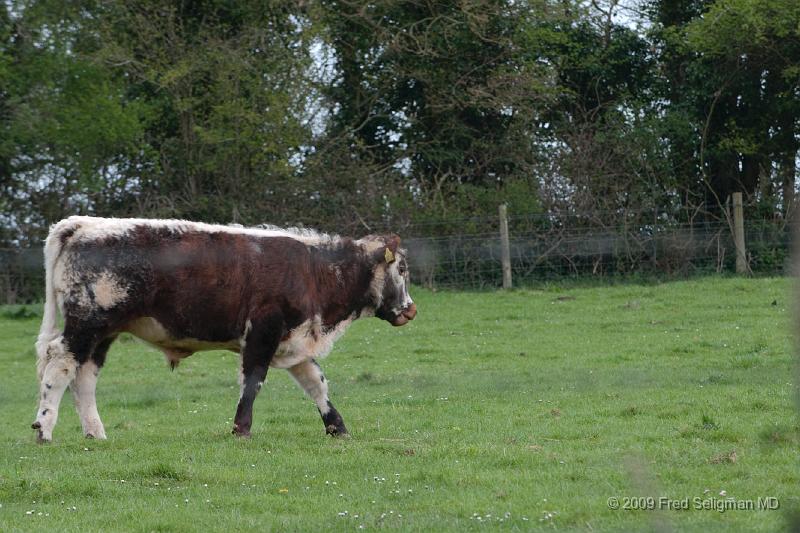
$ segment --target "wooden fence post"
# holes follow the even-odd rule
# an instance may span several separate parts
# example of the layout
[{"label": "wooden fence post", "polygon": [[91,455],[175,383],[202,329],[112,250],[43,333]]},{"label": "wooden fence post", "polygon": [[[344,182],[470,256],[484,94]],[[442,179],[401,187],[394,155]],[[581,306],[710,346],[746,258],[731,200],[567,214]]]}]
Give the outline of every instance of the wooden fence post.
[{"label": "wooden fence post", "polygon": [[735,192],[732,194],[733,202],[734,230],[734,239],[736,251],[736,272],[740,274],[748,272],[744,232],[743,209],[742,192]]},{"label": "wooden fence post", "polygon": [[502,271],[503,281],[503,289],[509,289],[512,287],[512,277],[510,255],[510,247],[507,212],[507,205],[502,203],[499,207],[500,228],[501,250]]}]

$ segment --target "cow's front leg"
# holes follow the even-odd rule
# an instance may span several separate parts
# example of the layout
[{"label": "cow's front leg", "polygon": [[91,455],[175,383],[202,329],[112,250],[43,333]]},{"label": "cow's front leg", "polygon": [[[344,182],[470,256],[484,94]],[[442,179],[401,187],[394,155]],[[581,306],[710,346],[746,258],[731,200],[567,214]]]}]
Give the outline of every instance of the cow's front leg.
[{"label": "cow's front leg", "polygon": [[254,326],[244,340],[241,355],[240,386],[240,395],[233,426],[233,434],[242,437],[249,437],[252,424],[252,415],[253,403],[265,380],[269,366],[280,339],[280,325],[273,323],[266,323],[261,326]]},{"label": "cow's front leg", "polygon": [[298,384],[316,404],[325,425],[326,433],[335,436],[342,436],[348,433],[341,416],[328,399],[328,385],[321,368],[314,359],[312,359],[289,368],[289,371]]}]

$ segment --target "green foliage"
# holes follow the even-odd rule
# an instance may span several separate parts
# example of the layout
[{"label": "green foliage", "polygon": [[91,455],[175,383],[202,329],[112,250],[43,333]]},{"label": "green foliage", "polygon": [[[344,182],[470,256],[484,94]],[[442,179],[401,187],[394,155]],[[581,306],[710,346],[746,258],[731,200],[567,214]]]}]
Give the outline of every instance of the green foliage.
[{"label": "green foliage", "polygon": [[140,197],[160,215],[212,220],[256,223],[261,220],[260,213],[283,199],[268,197],[292,177],[288,160],[294,151],[308,140],[308,135],[295,111],[306,96],[302,83],[308,53],[302,46],[302,34],[296,35],[286,3],[209,2],[178,6],[156,2],[109,2],[97,28],[104,44],[95,56],[128,81],[128,92],[157,104],[159,117],[147,131],[147,141],[153,148],[151,171],[141,176]]},{"label": "green foliage", "polygon": [[[653,33],[656,41],[662,43],[661,58],[667,67],[668,93],[671,99],[667,114],[677,114],[670,124],[694,124],[693,128],[681,132],[671,128],[667,135],[671,143],[682,147],[683,156],[674,159],[674,164],[683,166],[681,181],[688,193],[703,200],[709,208],[719,209],[733,191],[741,191],[755,199],[766,195],[774,206],[780,203],[784,212],[788,212],[794,197],[797,149],[796,129],[800,111],[796,96],[798,81],[793,72],[800,54],[800,10],[796,2],[781,0],[718,0],[714,2],[689,2],[677,7],[675,2],[654,2],[657,24]],[[688,168],[684,165],[687,158],[694,163]]]},{"label": "green foliage", "polygon": [[675,223],[719,220],[730,193],[736,191],[786,217],[794,200],[800,117],[800,8],[794,0],[649,0],[640,3],[641,17],[622,16],[619,3],[570,0],[481,0],[465,2],[313,0],[309,2],[208,0],[178,3],[163,0],[93,1],[20,0],[4,3],[0,18],[0,209],[8,214],[0,232],[0,245],[38,241],[53,221],[73,213],[183,217],[219,222],[302,224],[349,232],[375,227],[403,228],[425,220],[492,216],[503,200],[517,213],[547,212],[556,217],[578,213],[601,226],[649,222],[643,212],[667,213]]},{"label": "green foliage", "polygon": [[23,305],[17,306],[5,306],[2,310],[1,317],[6,319],[13,320],[27,320],[33,318],[37,318],[40,316],[38,312],[30,307]]},{"label": "green foliage", "polygon": [[[6,161],[9,172],[4,181],[9,212],[17,214],[16,222],[24,228],[29,224],[34,228],[47,221],[52,221],[77,211],[88,210],[95,206],[118,205],[118,195],[127,188],[124,177],[115,170],[133,159],[141,152],[144,134],[143,121],[147,107],[145,103],[123,100],[124,84],[105,67],[92,61],[85,53],[91,47],[80,23],[80,6],[51,2],[40,2],[27,5],[13,4],[17,14],[6,28],[10,28],[8,45],[4,49],[8,75],[5,79],[6,110],[0,121],[0,161]],[[28,230],[22,236],[32,237],[37,232]]]},{"label": "green foliage", "polygon": [[[546,71],[529,59],[527,51],[515,45],[516,39],[524,32],[529,5],[494,1],[454,4],[382,0],[363,10],[349,2],[322,1],[312,16],[312,22],[328,30],[320,35],[337,62],[339,76],[334,83],[322,88],[328,106],[336,109],[322,144],[332,143],[336,150],[323,151],[311,158],[310,165],[336,175],[348,176],[362,190],[371,188],[365,182],[378,173],[387,185],[379,188],[392,198],[394,218],[416,220],[446,213],[458,215],[483,215],[497,211],[497,204],[487,205],[486,199],[509,196],[518,183],[526,184],[526,193],[535,182],[531,175],[538,150],[530,134],[535,108],[530,104],[547,96]],[[404,193],[390,190],[392,185],[408,184],[417,192],[410,205]],[[400,160],[403,171],[391,171]],[[370,177],[361,177],[366,167]]]}]

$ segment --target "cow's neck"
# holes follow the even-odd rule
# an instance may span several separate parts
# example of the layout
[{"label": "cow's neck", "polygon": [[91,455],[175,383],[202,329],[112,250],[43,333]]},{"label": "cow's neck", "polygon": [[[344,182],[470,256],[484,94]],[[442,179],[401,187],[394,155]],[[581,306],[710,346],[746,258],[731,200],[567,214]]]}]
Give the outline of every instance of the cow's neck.
[{"label": "cow's neck", "polygon": [[362,255],[353,249],[346,249],[315,254],[317,283],[320,299],[323,324],[327,326],[333,326],[343,321],[359,316],[363,309],[370,306],[370,282],[372,278],[372,271],[371,267]]}]

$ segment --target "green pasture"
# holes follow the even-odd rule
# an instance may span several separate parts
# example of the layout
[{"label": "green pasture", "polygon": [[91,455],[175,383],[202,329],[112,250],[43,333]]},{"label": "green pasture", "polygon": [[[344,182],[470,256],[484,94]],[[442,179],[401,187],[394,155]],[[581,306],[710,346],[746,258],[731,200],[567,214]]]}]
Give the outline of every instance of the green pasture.
[{"label": "green pasture", "polygon": [[[315,408],[284,371],[272,370],[256,403],[252,439],[241,440],[229,435],[238,395],[236,354],[224,352],[200,352],[171,373],[160,353],[128,337],[113,345],[98,384],[98,406],[109,437],[107,441],[84,440],[70,394],[65,395],[53,443],[37,446],[31,426],[37,403],[34,345],[41,309],[0,307],[0,531],[300,531],[382,529],[418,531],[549,530],[608,531],[772,531],[785,528],[800,505],[800,435],[795,401],[797,380],[790,333],[790,279],[708,278],[686,282],[582,288],[572,286],[504,292],[412,292],[419,306],[418,320],[400,329],[373,318],[357,322],[321,363],[331,384],[331,397],[353,435],[347,439],[328,438]],[[756,509],[718,509],[722,505],[746,505],[751,501]],[[757,509],[763,502],[777,502],[779,509]],[[612,509],[616,497],[620,507],[657,507],[653,509]]]}]

